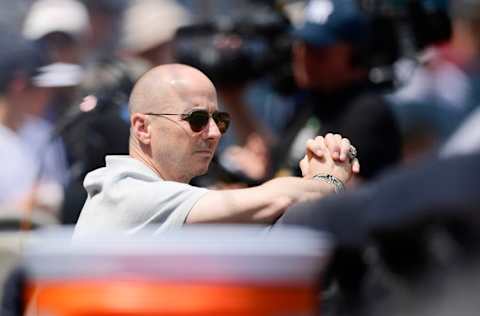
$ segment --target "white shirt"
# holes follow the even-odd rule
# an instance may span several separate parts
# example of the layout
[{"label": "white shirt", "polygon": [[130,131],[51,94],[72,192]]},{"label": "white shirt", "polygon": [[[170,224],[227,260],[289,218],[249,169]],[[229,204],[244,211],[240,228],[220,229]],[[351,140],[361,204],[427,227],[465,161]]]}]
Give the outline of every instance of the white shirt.
[{"label": "white shirt", "polygon": [[100,168],[89,173],[84,180],[84,186],[87,190],[88,196],[75,229],[74,238],[110,231],[120,231],[127,234],[133,234],[153,225],[158,227],[157,231],[180,227],[184,224],[189,212],[201,197],[209,191],[207,189],[195,187],[184,183],[163,180],[151,169],[140,161],[128,156],[106,156],[106,167]]},{"label": "white shirt", "polygon": [[0,176],[0,205],[7,206],[13,206],[31,192],[32,186],[36,178],[38,169],[36,161],[32,157],[22,141],[12,130],[0,124]]}]

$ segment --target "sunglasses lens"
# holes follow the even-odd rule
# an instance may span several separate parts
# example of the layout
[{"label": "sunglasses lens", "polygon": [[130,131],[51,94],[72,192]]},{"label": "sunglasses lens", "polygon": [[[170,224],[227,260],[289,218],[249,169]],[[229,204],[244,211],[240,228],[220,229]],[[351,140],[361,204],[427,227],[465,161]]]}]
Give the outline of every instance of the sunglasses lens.
[{"label": "sunglasses lens", "polygon": [[[195,132],[199,132],[203,130],[208,124],[210,117],[209,113],[206,111],[200,110],[193,112],[185,118],[189,122],[191,129]],[[228,113],[224,112],[215,112],[212,116],[219,130],[222,134],[225,133],[228,128],[230,121],[230,117]]]},{"label": "sunglasses lens", "polygon": [[207,111],[194,111],[187,117],[187,121],[188,121],[193,132],[200,132],[208,123],[209,119],[209,115]]},{"label": "sunglasses lens", "polygon": [[227,130],[229,126],[230,120],[230,116],[228,113],[224,112],[216,112],[213,114],[213,118],[221,133],[224,134]]}]

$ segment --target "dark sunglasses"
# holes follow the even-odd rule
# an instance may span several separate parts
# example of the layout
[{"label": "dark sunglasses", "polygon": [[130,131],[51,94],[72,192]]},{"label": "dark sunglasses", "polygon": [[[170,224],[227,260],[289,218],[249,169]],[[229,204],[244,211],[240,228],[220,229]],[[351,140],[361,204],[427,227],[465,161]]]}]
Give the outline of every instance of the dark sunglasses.
[{"label": "dark sunglasses", "polygon": [[225,112],[220,112],[216,111],[211,114],[206,110],[193,110],[192,112],[184,114],[170,113],[143,113],[146,115],[162,116],[177,115],[181,116],[181,119],[188,122],[193,132],[199,132],[203,130],[208,124],[210,117],[212,117],[218,128],[223,135],[227,130],[229,126],[230,122],[230,117],[229,113]]}]

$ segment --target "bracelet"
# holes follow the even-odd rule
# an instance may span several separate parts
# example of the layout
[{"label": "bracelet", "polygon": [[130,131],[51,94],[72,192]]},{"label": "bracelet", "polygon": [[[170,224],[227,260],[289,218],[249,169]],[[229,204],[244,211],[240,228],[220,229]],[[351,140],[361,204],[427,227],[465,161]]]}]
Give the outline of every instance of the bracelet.
[{"label": "bracelet", "polygon": [[345,186],[343,182],[338,178],[330,174],[324,175],[316,174],[318,175],[313,176],[312,179],[323,181],[330,184],[334,185],[335,189],[335,192],[338,193],[345,191]]}]

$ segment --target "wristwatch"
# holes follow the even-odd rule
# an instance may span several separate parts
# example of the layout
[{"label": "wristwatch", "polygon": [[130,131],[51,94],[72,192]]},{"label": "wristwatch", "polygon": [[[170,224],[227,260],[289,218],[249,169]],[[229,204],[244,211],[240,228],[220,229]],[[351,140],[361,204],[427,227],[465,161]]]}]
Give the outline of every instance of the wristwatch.
[{"label": "wristwatch", "polygon": [[318,174],[314,176],[313,175],[312,179],[323,181],[330,184],[334,185],[335,189],[335,192],[338,193],[345,191],[345,186],[343,182],[341,180],[334,176],[329,174],[325,175],[322,175]]}]

